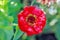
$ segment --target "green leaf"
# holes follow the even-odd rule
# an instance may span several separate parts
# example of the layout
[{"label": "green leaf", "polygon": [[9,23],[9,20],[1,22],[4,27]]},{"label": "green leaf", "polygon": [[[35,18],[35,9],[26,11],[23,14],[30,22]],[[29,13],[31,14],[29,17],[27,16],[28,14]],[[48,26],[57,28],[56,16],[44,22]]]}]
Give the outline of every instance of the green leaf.
[{"label": "green leaf", "polygon": [[60,18],[59,20],[55,27],[57,29],[54,31],[58,40],[60,40]]},{"label": "green leaf", "polygon": [[24,33],[22,32],[21,31],[18,27],[19,26],[16,26],[16,32],[15,32],[13,40],[17,40],[20,36],[21,38],[21,35]]},{"label": "green leaf", "polygon": [[4,30],[0,29],[0,40],[7,40],[6,34],[5,34]]},{"label": "green leaf", "polygon": [[14,33],[13,32],[13,27],[11,26],[6,26],[8,27],[4,26],[5,27],[1,26],[4,28],[0,28],[0,40],[11,40],[12,37]]},{"label": "green leaf", "polygon": [[8,10],[9,12],[7,13],[12,14],[16,14],[13,12],[17,12],[20,11],[20,10],[23,6],[23,4],[16,2],[14,2],[14,0],[12,5],[10,1],[8,4]]},{"label": "green leaf", "polygon": [[7,38],[7,40],[11,40],[12,37],[14,33],[13,31],[13,27],[11,26],[7,26],[9,27],[6,27],[4,31],[5,31]]},{"label": "green leaf", "polygon": [[46,25],[43,31],[43,33],[46,33],[52,31],[51,29],[51,25],[50,27],[49,23],[47,19]]},{"label": "green leaf", "polygon": [[13,16],[8,16],[8,20],[9,22],[13,22],[14,20]]}]

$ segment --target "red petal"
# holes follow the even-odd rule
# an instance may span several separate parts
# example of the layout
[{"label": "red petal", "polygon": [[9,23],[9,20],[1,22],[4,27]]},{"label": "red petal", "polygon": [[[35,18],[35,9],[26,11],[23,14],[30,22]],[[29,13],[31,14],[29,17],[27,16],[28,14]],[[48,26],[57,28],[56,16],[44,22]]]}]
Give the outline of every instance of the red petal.
[{"label": "red petal", "polygon": [[38,27],[41,25],[38,26],[36,23],[33,28],[36,33],[37,34],[42,32],[41,27]]},{"label": "red petal", "polygon": [[35,8],[32,13],[37,16],[40,16],[41,15],[40,11],[41,12],[38,8]]},{"label": "red petal", "polygon": [[27,29],[27,33],[28,35],[32,35],[36,33],[31,27]]}]

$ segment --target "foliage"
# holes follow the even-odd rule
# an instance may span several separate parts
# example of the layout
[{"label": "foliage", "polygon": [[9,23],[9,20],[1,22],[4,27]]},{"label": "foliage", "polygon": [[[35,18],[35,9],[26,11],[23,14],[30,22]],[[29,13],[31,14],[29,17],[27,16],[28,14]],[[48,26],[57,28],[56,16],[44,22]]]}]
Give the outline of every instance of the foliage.
[{"label": "foliage", "polygon": [[[17,23],[17,16],[20,11],[22,11],[22,9],[27,5],[23,3],[25,3],[30,4],[28,3],[27,2],[23,0],[22,4],[21,1],[22,0],[0,0],[0,40],[18,40],[19,39],[20,40],[21,35],[25,40],[26,38],[26,40],[33,39],[34,40],[34,38],[35,36],[31,37],[33,38],[29,37],[24,36],[26,37],[25,38],[23,37],[24,35],[22,36],[23,32],[20,30],[19,29]],[[55,33],[56,38],[59,40],[60,40],[60,5],[57,4],[57,3],[50,6],[50,7],[53,6],[55,10],[56,9],[57,10],[56,14],[52,13],[51,15],[49,12],[49,8],[45,5],[43,5],[39,3],[36,3],[40,5],[39,7],[45,11],[46,13],[47,21],[46,26],[43,31],[43,33],[45,33],[49,32],[47,33],[51,32]],[[53,11],[53,10],[52,9],[52,11]],[[51,11],[50,10],[50,12],[51,12]],[[53,14],[54,14],[54,15],[53,16]],[[14,31],[14,29],[15,29],[15,30]]]}]

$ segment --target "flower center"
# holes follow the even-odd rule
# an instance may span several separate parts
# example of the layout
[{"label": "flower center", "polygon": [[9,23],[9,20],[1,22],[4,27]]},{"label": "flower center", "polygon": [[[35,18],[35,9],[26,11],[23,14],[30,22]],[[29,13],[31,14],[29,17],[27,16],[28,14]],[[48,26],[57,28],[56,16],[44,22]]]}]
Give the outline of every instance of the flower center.
[{"label": "flower center", "polygon": [[29,25],[33,25],[35,23],[36,17],[33,15],[29,15],[27,18],[27,23],[28,21]]}]

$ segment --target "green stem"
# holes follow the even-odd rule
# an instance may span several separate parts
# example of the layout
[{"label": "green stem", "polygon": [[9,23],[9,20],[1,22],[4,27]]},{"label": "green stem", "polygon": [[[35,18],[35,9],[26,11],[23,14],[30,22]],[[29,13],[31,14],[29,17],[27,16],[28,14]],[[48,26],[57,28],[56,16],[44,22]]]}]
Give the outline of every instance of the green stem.
[{"label": "green stem", "polygon": [[31,4],[31,7],[34,3],[35,1],[36,3],[36,0],[33,0]]}]

